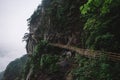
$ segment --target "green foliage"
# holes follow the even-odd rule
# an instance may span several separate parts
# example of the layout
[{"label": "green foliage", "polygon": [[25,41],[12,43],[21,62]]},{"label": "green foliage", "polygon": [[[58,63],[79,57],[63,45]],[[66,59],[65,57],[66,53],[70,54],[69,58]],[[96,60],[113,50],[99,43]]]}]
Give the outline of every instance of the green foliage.
[{"label": "green foliage", "polygon": [[117,35],[120,35],[120,31],[119,33],[120,28],[117,26],[120,25],[120,18],[119,20],[120,14],[119,8],[120,6],[120,1],[116,0],[117,1],[109,0],[88,0],[88,2],[84,4],[84,5],[80,7],[81,14],[83,15],[83,19],[85,20],[83,31],[84,36],[82,37],[84,40],[84,44],[85,48],[89,48],[101,50],[117,52],[120,52],[120,46],[119,48],[120,42],[120,37]]},{"label": "green foliage", "polygon": [[41,52],[39,51],[43,49],[44,50],[48,43],[47,41],[42,40],[35,46],[34,51],[33,57],[35,53],[36,54]]},{"label": "green foliage", "polygon": [[[42,36],[43,39],[44,34],[48,34],[53,35],[54,40],[52,39],[51,38],[51,42],[55,42],[56,36],[64,37],[68,37],[74,34],[79,37],[77,38],[82,38],[81,39],[83,43],[82,47],[85,46],[85,48],[89,48],[101,50],[117,52],[120,52],[120,26],[119,28],[120,22],[120,9],[119,11],[120,5],[120,0],[89,0],[85,3],[86,0],[43,0],[41,5],[38,6],[38,7],[33,14],[28,20],[30,27],[29,29],[32,29],[32,27],[38,27],[35,33]],[[115,74],[119,74],[119,69],[117,72],[118,67],[120,67],[120,65],[114,64],[114,70],[111,66],[113,63],[110,64],[107,60],[106,56],[102,56],[98,59],[89,59],[77,56],[76,61],[79,66],[73,71],[73,74],[75,78],[75,80],[117,80],[119,79],[119,75],[115,75]],[[38,80],[34,77],[42,73],[50,74],[55,73],[57,72],[59,67],[56,64],[59,58],[55,53],[60,51],[56,49],[50,46],[49,46],[47,42],[42,40],[36,45],[34,49],[34,53],[31,57],[29,63],[27,63],[25,75],[26,73],[26,76],[30,69],[33,69],[33,74],[32,72],[31,78],[33,78],[33,80]],[[82,37],[80,37],[80,36],[82,32]],[[26,33],[25,40],[27,36],[27,34]],[[62,34],[62,36],[60,35],[56,35],[58,34]],[[75,39],[80,40],[80,39],[75,38]],[[80,7],[80,11],[79,13],[79,9]],[[81,19],[81,15],[82,13],[82,17]],[[112,70],[111,74],[110,70]]]},{"label": "green foliage", "polygon": [[108,57],[106,56],[108,55],[102,54],[99,58],[93,59],[94,58],[89,59],[91,58],[86,58],[82,56],[78,55],[77,54],[75,58],[77,65],[77,67],[73,69],[72,74],[74,79],[72,80],[119,80],[120,78],[120,72],[119,68],[120,66],[120,62],[114,62],[110,61]]},{"label": "green foliage", "polygon": [[41,58],[42,53],[43,54],[46,54],[47,52],[48,44],[47,46],[48,43],[46,41],[42,40],[35,46],[34,51],[34,53],[31,57],[31,64],[32,64],[34,68],[39,69],[40,69],[39,62]]},{"label": "green foliage", "polygon": [[[118,72],[118,73],[120,72],[114,69],[120,69],[112,66],[114,63],[112,63],[108,62],[108,60],[106,56],[104,55],[103,54],[100,58],[96,59],[90,59],[82,57],[78,55],[77,54],[76,60],[78,61],[76,61],[78,65],[78,67],[74,69],[72,73],[73,73],[74,79],[75,80],[119,80],[119,75],[114,76],[116,75],[110,71]],[[120,64],[118,65],[115,66],[120,66]]]},{"label": "green foliage", "polygon": [[58,62],[59,58],[57,55],[43,54],[41,57],[40,63],[41,71],[42,69],[44,73],[45,72],[48,74],[53,73],[59,70],[57,69],[59,68],[58,65],[55,64]]},{"label": "green foliage", "polygon": [[24,56],[9,63],[4,73],[3,80],[21,80],[22,76],[22,72],[26,63],[27,59],[27,55],[24,55]]},{"label": "green foliage", "polygon": [[22,78],[22,80],[26,79],[27,74],[28,76],[29,70],[30,70],[32,66],[31,65],[31,61],[30,57],[28,57],[24,67],[23,70],[22,74],[21,72],[22,76],[20,79]]},{"label": "green foliage", "polygon": [[27,66],[25,68],[25,73],[24,78],[28,75],[25,75],[29,73],[29,69],[30,71],[32,68],[32,73],[30,77],[32,78],[30,79],[36,79],[35,75],[36,76],[40,76],[36,74],[44,74],[42,73],[46,74],[50,75],[48,74],[53,74],[57,72],[59,68],[57,64],[56,66],[57,61],[58,63],[59,57],[55,54],[54,49],[55,48],[53,48],[47,44],[49,43],[43,40],[42,40],[35,46],[34,51],[34,53],[30,58],[27,64],[26,63]]},{"label": "green foliage", "polygon": [[84,0],[83,1],[77,0],[78,1],[70,0],[65,0],[67,1],[61,0],[42,0],[42,4],[37,7],[37,8],[29,19],[28,18],[29,29],[32,29],[32,26],[36,26],[36,24],[38,28],[36,32],[37,33],[40,35],[42,35],[42,39],[44,34],[52,35],[56,35],[58,33],[62,34],[65,33],[67,35],[72,35],[72,33],[76,31],[79,32],[80,32],[82,25],[82,21],[81,23],[79,16],[80,18],[80,14],[79,9],[80,5],[84,3]]},{"label": "green foliage", "polygon": [[81,12],[83,15],[88,14],[92,14],[99,13],[97,14],[102,15],[107,13],[111,10],[109,9],[111,4],[113,0],[98,0],[100,1],[96,0],[88,0],[88,2],[82,6],[80,8]]}]

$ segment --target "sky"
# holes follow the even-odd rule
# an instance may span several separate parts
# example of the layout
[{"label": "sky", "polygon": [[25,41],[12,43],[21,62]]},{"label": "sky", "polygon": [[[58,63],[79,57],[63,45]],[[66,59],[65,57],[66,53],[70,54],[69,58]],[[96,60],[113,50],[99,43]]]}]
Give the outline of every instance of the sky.
[{"label": "sky", "polygon": [[28,32],[27,30],[28,26],[27,25],[27,21],[26,21],[32,14],[37,7],[41,2],[41,0],[0,0],[0,72],[4,70],[5,70],[6,67],[9,63],[10,62],[17,58],[18,58],[24,55],[25,54],[26,54],[25,46],[25,42],[22,42],[22,38],[24,35],[24,33]]}]

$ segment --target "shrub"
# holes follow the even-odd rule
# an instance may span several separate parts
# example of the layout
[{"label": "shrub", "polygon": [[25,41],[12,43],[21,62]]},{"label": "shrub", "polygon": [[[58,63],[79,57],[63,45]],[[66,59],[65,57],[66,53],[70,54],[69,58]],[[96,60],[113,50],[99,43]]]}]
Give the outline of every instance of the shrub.
[{"label": "shrub", "polygon": [[78,59],[76,59],[79,66],[78,67],[74,69],[72,73],[73,73],[74,77],[75,80],[111,80],[111,75],[109,70],[110,66],[108,63],[107,57],[106,56],[102,56],[98,59],[92,59],[84,58],[80,56],[75,57]]}]

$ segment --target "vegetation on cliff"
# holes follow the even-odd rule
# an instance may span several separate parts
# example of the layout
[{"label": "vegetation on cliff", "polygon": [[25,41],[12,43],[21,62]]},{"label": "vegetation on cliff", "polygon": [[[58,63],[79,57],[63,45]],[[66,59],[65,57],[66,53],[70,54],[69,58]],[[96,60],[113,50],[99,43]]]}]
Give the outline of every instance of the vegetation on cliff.
[{"label": "vegetation on cliff", "polygon": [[83,34],[84,32],[83,39],[84,37],[85,46],[86,48],[90,48],[100,50],[102,50],[116,52],[120,52],[120,35],[119,37],[120,33],[120,26],[119,28],[120,22],[119,24],[120,20],[119,18],[120,16],[120,9],[119,11],[120,6],[120,2],[119,0],[113,1],[115,0],[99,0],[101,1],[95,0],[88,0],[88,2],[84,4],[84,5],[80,7],[80,10],[83,16],[83,18],[85,21],[83,29],[84,30]]},{"label": "vegetation on cliff", "polygon": [[2,80],[21,80],[22,75],[24,67],[26,63],[27,59],[27,55],[24,55],[24,56],[9,63],[5,71],[4,72]]},{"label": "vegetation on cliff", "polygon": [[[113,52],[117,52],[119,55],[120,49],[120,27],[119,29],[120,21],[120,10],[119,12],[120,5],[120,1],[118,0],[99,0],[101,1],[95,0],[42,0],[42,4],[37,7],[37,8],[29,19],[28,18],[29,32],[24,37],[27,43],[26,48],[27,51],[30,56],[26,66],[23,79],[30,80],[119,80],[120,78],[120,72],[119,68],[120,66],[120,62],[118,61],[114,62],[109,60],[107,56],[103,53],[99,58],[89,58],[89,59],[83,56],[77,55],[77,53],[69,50],[55,47],[48,45],[50,43],[56,43],[75,46],[79,48],[84,48],[94,50],[108,51]],[[67,54],[67,53],[72,53],[68,55]],[[76,55],[71,55],[74,54]]]}]

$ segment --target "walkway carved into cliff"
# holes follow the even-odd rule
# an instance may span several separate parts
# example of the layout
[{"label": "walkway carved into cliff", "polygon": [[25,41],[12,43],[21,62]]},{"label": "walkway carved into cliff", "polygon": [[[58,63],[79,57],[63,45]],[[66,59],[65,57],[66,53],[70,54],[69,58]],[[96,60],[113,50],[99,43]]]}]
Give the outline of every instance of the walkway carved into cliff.
[{"label": "walkway carved into cliff", "polygon": [[79,54],[86,57],[91,58],[98,58],[101,54],[105,53],[103,54],[106,54],[111,61],[120,61],[120,53],[106,52],[96,50],[84,49],[72,46],[68,45],[61,44],[55,43],[49,43],[49,45],[56,47],[57,47],[70,50],[73,51],[74,51]]}]

